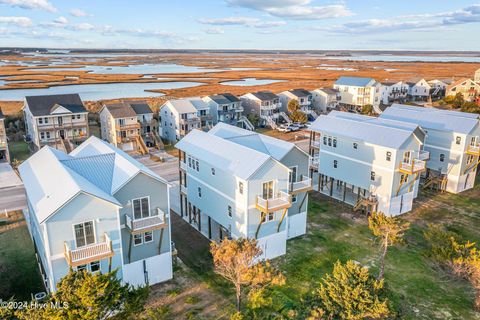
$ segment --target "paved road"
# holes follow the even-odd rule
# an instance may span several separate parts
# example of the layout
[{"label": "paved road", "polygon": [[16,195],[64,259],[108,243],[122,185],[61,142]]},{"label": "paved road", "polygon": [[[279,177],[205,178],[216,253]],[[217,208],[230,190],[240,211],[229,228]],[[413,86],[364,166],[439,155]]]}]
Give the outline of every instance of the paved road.
[{"label": "paved road", "polygon": [[23,209],[27,207],[26,202],[25,190],[24,190],[23,186],[19,186],[15,187],[5,188],[0,189],[0,212],[2,212],[6,209],[8,211],[18,210]]}]

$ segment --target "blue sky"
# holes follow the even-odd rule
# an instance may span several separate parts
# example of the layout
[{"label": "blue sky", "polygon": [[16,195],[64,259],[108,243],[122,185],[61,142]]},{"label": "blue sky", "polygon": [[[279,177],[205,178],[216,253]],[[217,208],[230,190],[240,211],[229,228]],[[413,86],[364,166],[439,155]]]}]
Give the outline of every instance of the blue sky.
[{"label": "blue sky", "polygon": [[372,0],[338,1],[308,0],[134,0],[0,0],[0,46],[44,47],[61,48],[173,48],[240,49],[394,49],[417,50],[480,50],[480,2],[456,0],[406,0],[402,1]]}]

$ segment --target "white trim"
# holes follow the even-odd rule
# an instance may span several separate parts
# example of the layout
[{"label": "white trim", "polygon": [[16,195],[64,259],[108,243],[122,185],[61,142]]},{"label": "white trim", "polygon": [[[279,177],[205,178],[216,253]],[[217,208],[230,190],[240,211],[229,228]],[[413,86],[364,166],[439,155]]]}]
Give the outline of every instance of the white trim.
[{"label": "white trim", "polygon": [[[143,242],[144,244],[153,242],[154,241],[153,236],[154,238],[153,233],[153,231],[147,231],[143,233]],[[144,236],[148,233],[152,234],[151,235],[151,239],[150,241],[146,241],[146,236]]]},{"label": "white trim", "polygon": [[437,149],[445,151],[452,153],[459,154],[463,154],[464,152],[458,150],[450,149],[442,147],[432,145],[428,144],[423,145],[426,147],[434,148],[432,149]]},{"label": "white trim", "polygon": [[[133,237],[133,245],[134,247],[139,246],[144,244],[144,238],[143,233],[138,233],[140,234],[134,234]],[[137,244],[135,242],[135,237],[140,235],[141,243]]]},{"label": "white trim", "polygon": [[149,199],[148,200],[148,216],[146,217],[150,217],[151,216],[150,209],[150,196],[148,195],[146,196],[135,198],[133,198],[130,200],[131,202],[132,220],[135,220],[134,206],[133,202],[136,200],[140,200],[140,206],[141,214],[141,218],[145,218],[143,215],[142,202],[141,200],[145,198]]}]

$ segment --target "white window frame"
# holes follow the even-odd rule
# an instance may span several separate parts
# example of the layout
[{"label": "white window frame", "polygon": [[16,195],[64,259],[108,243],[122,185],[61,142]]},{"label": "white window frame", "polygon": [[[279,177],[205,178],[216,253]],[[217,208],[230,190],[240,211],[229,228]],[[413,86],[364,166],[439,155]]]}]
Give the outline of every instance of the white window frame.
[{"label": "white window frame", "polygon": [[88,244],[83,245],[85,246],[77,247],[77,244],[75,230],[75,226],[81,224],[83,224],[84,226],[85,223],[92,222],[93,228],[94,242],[91,244],[93,244],[97,243],[96,230],[95,220],[87,220],[81,222],[73,223],[72,226],[73,239],[75,246],[75,248],[80,248],[90,245]]},{"label": "white window frame", "polygon": [[[99,260],[95,261],[93,261],[88,264],[88,268],[90,272],[95,274],[96,273],[100,273],[101,271],[101,261]],[[97,263],[98,261],[98,270],[94,271],[92,271],[92,264]]]},{"label": "white window frame", "polygon": [[[134,198],[131,200],[131,207],[132,217],[134,221],[135,219],[134,202],[136,200],[140,200],[140,206],[141,214],[142,218],[146,218],[151,216],[151,215],[150,196],[146,196],[142,197]],[[149,199],[148,200],[148,215],[145,217],[143,214],[143,212],[141,200],[145,198]]]},{"label": "white window frame", "polygon": [[[134,234],[133,239],[133,245],[135,246],[139,246],[143,244],[144,242],[144,238],[142,233],[138,233],[140,234]],[[140,237],[140,243],[135,243],[135,237],[139,237],[138,236]]]},{"label": "white window frame", "polygon": [[[147,231],[143,233],[143,243],[149,243],[154,241],[153,236],[153,231]],[[146,234],[148,233],[151,234],[151,240],[147,241],[146,238],[147,238]]]}]

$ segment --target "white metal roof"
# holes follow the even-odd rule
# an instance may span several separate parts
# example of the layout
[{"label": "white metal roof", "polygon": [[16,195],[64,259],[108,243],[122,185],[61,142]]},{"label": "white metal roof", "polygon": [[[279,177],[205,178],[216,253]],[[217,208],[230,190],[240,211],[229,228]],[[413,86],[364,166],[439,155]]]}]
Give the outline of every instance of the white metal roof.
[{"label": "white metal roof", "polygon": [[383,119],[390,119],[414,123],[419,125],[425,129],[431,129],[468,134],[479,124],[479,115],[477,114],[431,108],[418,107],[399,104],[394,104],[390,107],[386,108],[380,116]]},{"label": "white metal roof", "polygon": [[272,157],[264,153],[222,138],[218,136],[195,129],[190,132],[181,140],[176,145],[177,148],[191,155],[216,167],[221,168],[244,180],[248,179],[254,173]]},{"label": "white metal roof", "polygon": [[271,137],[266,135],[260,134],[234,126],[220,122],[212,128],[209,133],[228,140],[271,156],[275,159],[279,161],[291,150],[297,146],[293,143]]},{"label": "white metal roof", "polygon": [[395,122],[390,123],[371,117],[343,112],[333,111],[326,115],[321,115],[311,125],[310,130],[340,136],[348,137],[354,140],[364,141],[366,143],[397,149],[401,147],[414,133],[417,128],[417,126]]},{"label": "white metal roof", "polygon": [[33,155],[19,167],[20,174],[24,183],[29,200],[40,223],[44,221],[66,203],[78,194],[83,192],[110,202],[116,205],[122,206],[114,197],[114,193],[140,172],[144,173],[162,182],[167,182],[122,151],[97,138],[92,136],[68,155],[60,151],[46,146]]},{"label": "white metal roof", "polygon": [[209,107],[207,103],[200,98],[198,97],[193,97],[195,98],[173,99],[168,101],[172,107],[176,109],[178,113],[182,114],[183,113],[196,113],[198,110],[209,109]]}]

